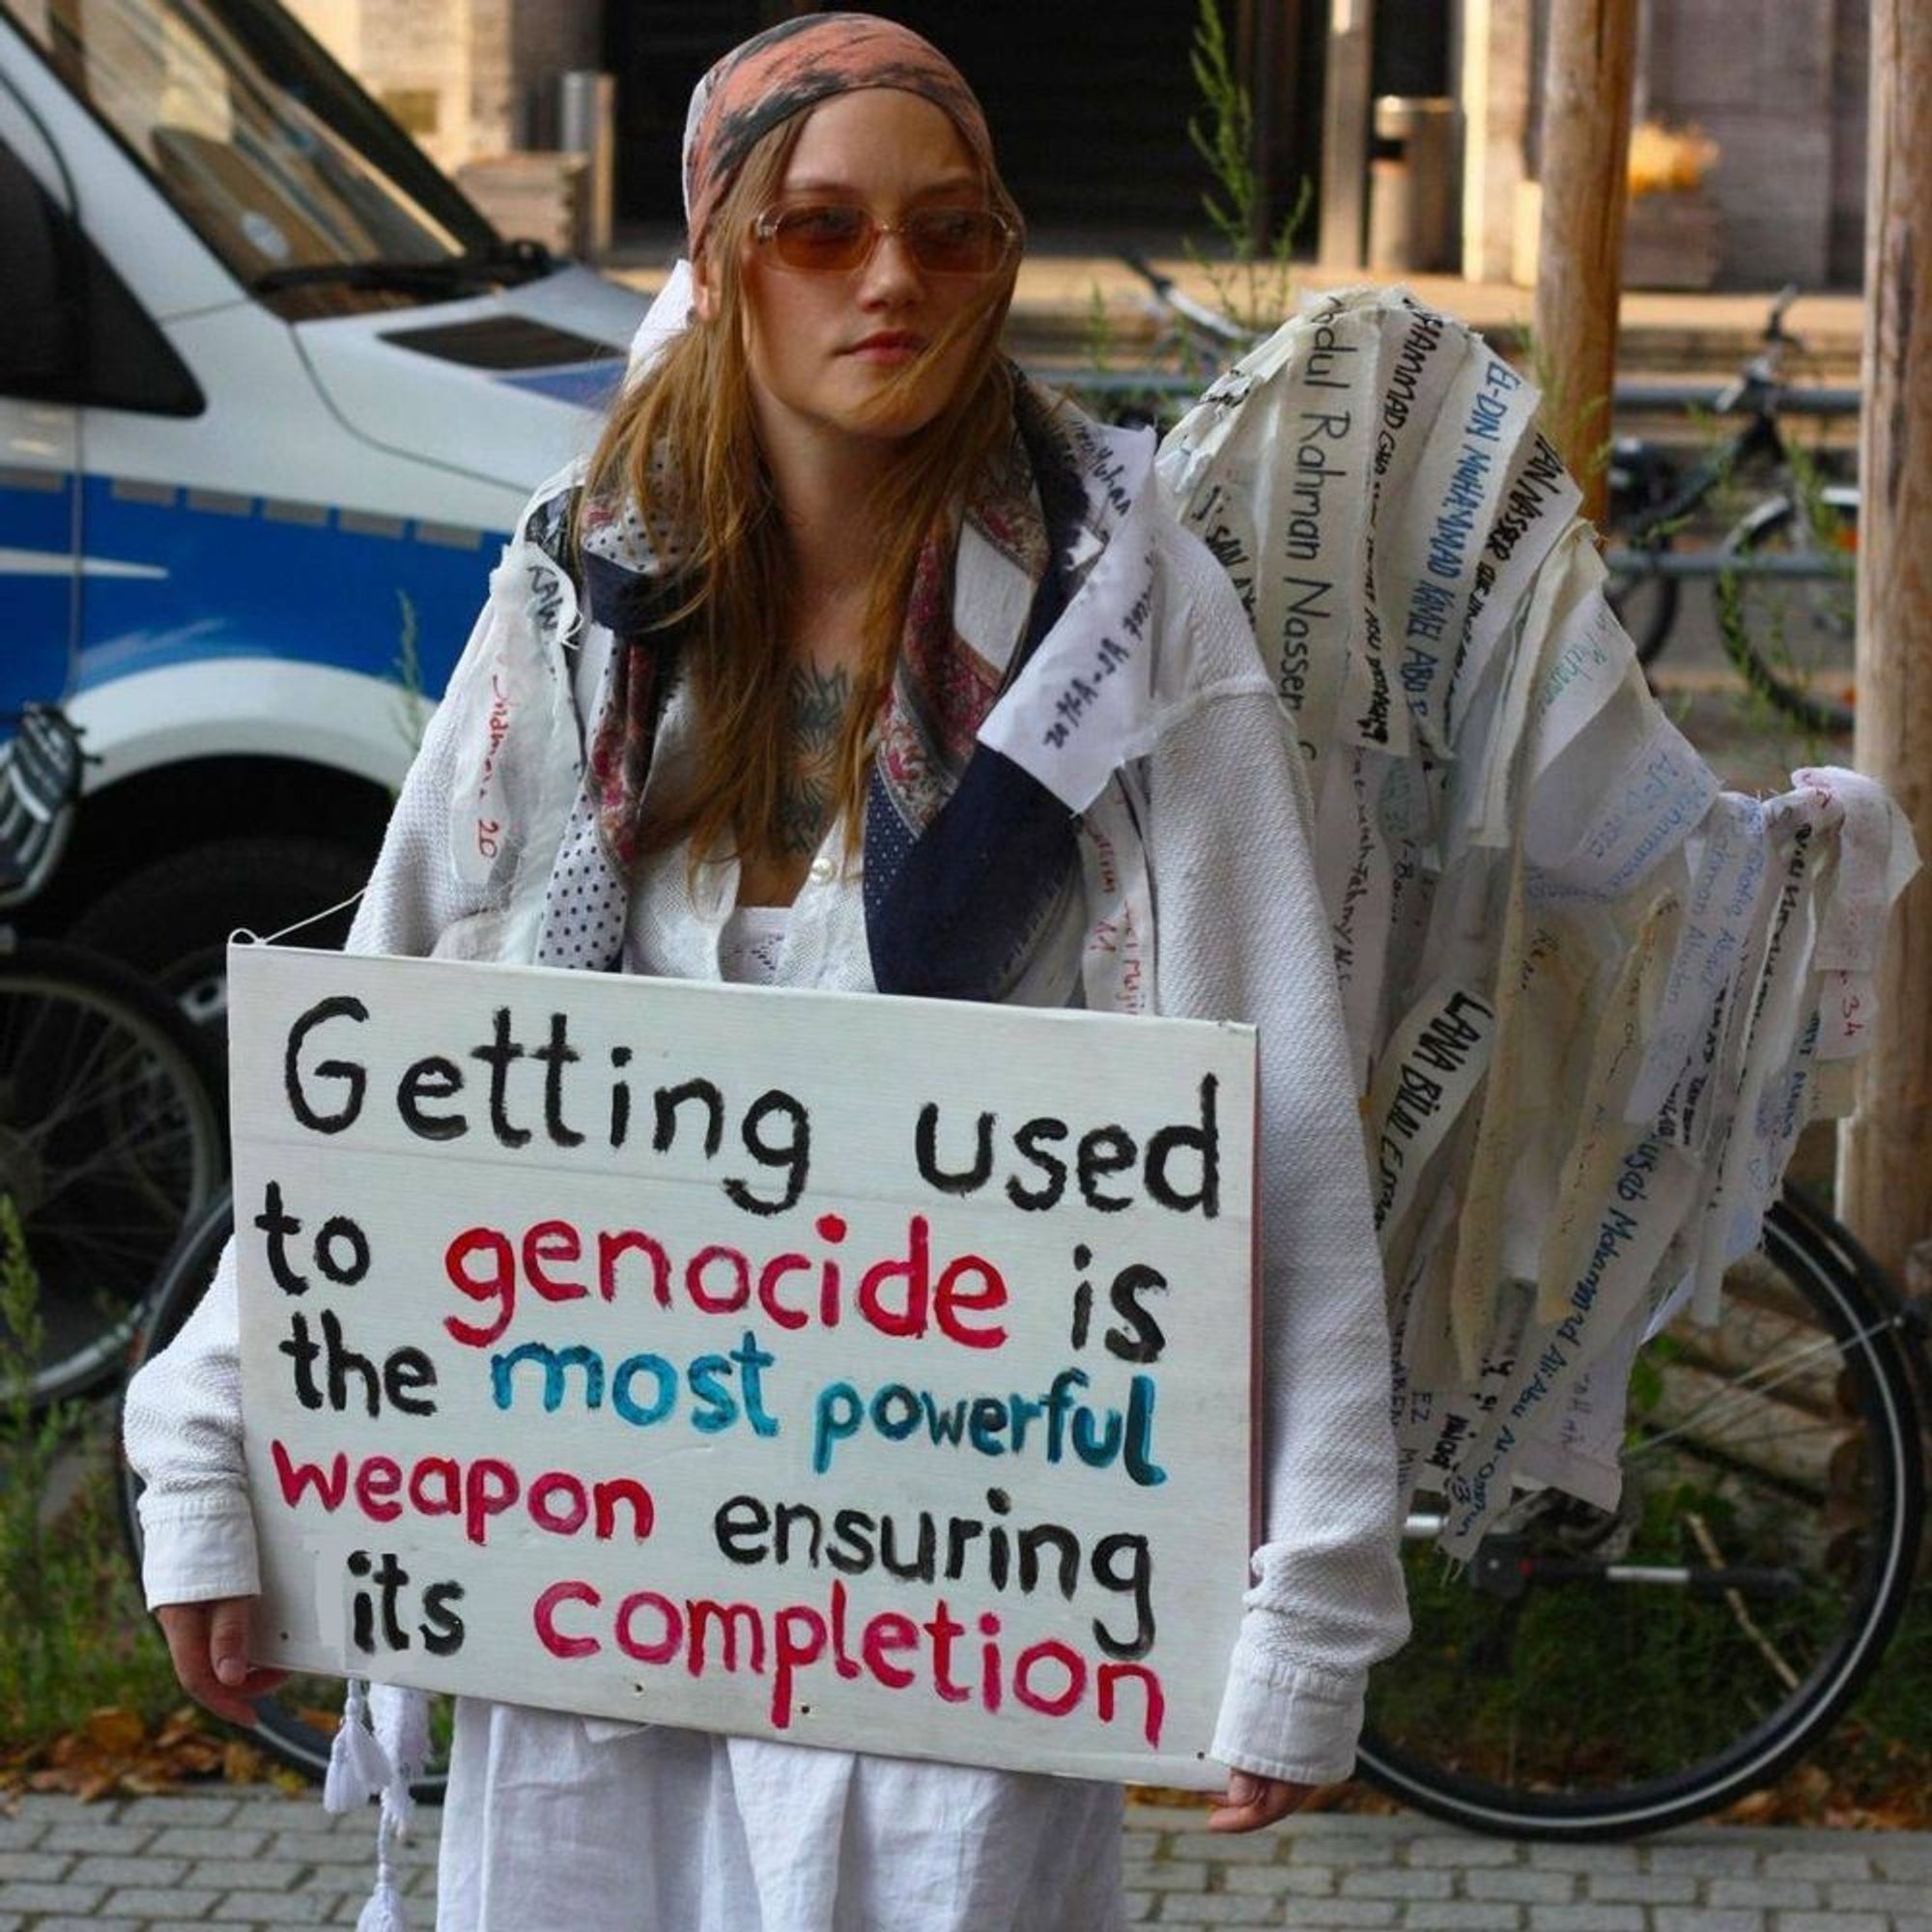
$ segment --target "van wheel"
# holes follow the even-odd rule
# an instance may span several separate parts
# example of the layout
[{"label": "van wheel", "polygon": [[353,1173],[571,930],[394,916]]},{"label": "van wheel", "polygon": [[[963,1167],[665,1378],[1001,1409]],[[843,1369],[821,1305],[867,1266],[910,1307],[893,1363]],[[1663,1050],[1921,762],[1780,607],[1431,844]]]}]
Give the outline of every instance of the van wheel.
[{"label": "van wheel", "polygon": [[[266,937],[341,904],[364,886],[372,861],[343,845],[298,837],[220,839],[173,854],[130,874],[108,890],[71,928],[71,938],[123,960],[155,978],[198,1026],[219,1038],[225,1030],[226,995],[225,950],[230,933],[242,927]],[[355,911],[350,905],[290,936],[291,943],[323,949],[340,948]]]}]

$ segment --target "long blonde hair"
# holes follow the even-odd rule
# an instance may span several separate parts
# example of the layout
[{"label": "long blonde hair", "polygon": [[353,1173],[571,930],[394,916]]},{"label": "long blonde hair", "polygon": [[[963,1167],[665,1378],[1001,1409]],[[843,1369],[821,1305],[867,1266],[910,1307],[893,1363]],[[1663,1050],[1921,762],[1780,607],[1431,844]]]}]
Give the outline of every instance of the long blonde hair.
[{"label": "long blonde hair", "polygon": [[[634,500],[653,547],[675,561],[677,599],[660,627],[675,634],[695,691],[700,731],[693,781],[640,828],[643,850],[661,850],[690,836],[694,867],[722,852],[776,856],[780,799],[791,776],[789,647],[796,602],[795,569],[757,438],[742,322],[743,254],[754,217],[776,198],[807,115],[776,127],[752,151],[706,228],[720,297],[715,321],[689,325],[614,406],[587,469],[587,495]],[[907,439],[866,508],[879,535],[855,692],[839,734],[834,770],[834,806],[844,817],[848,857],[857,851],[875,719],[890,688],[910,584],[923,540],[978,469],[1012,435],[1013,383],[998,343],[1018,266],[1015,256],[891,384],[880,405],[888,409],[938,358],[974,338],[954,392],[933,420]],[[987,203],[1018,227],[1019,215],[997,176],[988,175]]]}]

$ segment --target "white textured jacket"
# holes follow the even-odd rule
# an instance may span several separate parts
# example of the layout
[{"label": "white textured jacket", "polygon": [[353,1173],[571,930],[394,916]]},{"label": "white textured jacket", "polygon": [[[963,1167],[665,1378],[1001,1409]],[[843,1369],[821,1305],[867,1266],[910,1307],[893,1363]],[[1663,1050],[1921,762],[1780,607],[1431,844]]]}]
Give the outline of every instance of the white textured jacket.
[{"label": "white textured jacket", "polygon": [[[1014,996],[1254,1023],[1261,1055],[1264,1534],[1213,1748],[1225,1763],[1271,1776],[1320,1783],[1350,1772],[1368,1668],[1406,1638],[1383,1293],[1355,1098],[1326,929],[1307,849],[1305,781],[1236,591],[1207,549],[1174,521],[1151,481],[1151,440],[1089,432],[1112,508],[1107,545],[1133,565],[1110,578],[1103,558],[980,732],[1015,744],[1095,621],[1093,599],[1152,597],[1133,689],[1101,724],[1112,737],[1096,766],[1092,733],[1082,750],[1084,900]],[[522,529],[493,577],[489,600],[404,788],[348,944],[352,952],[526,960],[582,765],[582,705],[610,637],[579,619],[575,587]],[[232,1255],[176,1345],[134,1381],[127,1406],[128,1451],[145,1479],[146,1588],[152,1605],[254,1593],[258,1584],[254,1537],[242,1473],[236,1301]],[[836,866],[815,866],[792,910],[779,984],[870,988],[860,882]],[[696,899],[681,889],[682,864],[653,869],[651,956],[690,976],[718,978],[717,936],[736,895],[731,868]],[[673,759],[690,724],[674,699],[662,728],[659,758]]]}]

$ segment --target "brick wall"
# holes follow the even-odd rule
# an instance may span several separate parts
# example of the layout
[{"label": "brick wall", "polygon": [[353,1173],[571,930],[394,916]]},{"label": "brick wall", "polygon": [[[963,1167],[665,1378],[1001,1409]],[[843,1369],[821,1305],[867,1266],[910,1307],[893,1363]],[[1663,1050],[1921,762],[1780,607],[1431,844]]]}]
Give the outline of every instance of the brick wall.
[{"label": "brick wall", "polygon": [[289,0],[298,16],[363,84],[399,113],[433,157],[449,169],[472,157],[554,142],[555,76],[570,69],[599,64],[603,0]]},{"label": "brick wall", "polygon": [[1862,69],[1862,49],[1850,46],[1849,17],[1861,12],[1856,0],[1652,0],[1648,24],[1648,101],[1650,113],[1674,124],[1694,123],[1720,145],[1720,156],[1708,182],[1721,213],[1720,270],[1725,280],[1823,286],[1842,273],[1848,219],[1855,224],[1862,198],[1862,95],[1849,77]]},{"label": "brick wall", "polygon": [[1829,267],[1832,281],[1845,287],[1861,284],[1863,272],[1869,91],[1869,0],[1837,0],[1832,85],[1833,143],[1833,181]]},{"label": "brick wall", "polygon": [[555,104],[557,76],[570,69],[598,66],[601,48],[602,0],[463,0],[469,17],[469,94],[470,154],[479,155],[555,145]]},{"label": "brick wall", "polygon": [[554,145],[556,138],[555,123],[557,79],[564,72],[581,69],[596,69],[602,65],[602,0],[519,0],[511,18],[510,56],[513,70],[530,100],[530,124],[533,140],[540,145]]},{"label": "brick wall", "polygon": [[447,169],[466,159],[473,145],[469,20],[471,0],[289,0],[292,10],[343,65],[400,118],[433,158]]},{"label": "brick wall", "polygon": [[511,54],[513,0],[461,0],[468,17],[469,144],[465,158],[508,152],[522,144],[519,92],[514,82]]},{"label": "brick wall", "polygon": [[361,0],[288,0],[291,8],[310,33],[320,40],[337,61],[354,71],[359,55]]}]

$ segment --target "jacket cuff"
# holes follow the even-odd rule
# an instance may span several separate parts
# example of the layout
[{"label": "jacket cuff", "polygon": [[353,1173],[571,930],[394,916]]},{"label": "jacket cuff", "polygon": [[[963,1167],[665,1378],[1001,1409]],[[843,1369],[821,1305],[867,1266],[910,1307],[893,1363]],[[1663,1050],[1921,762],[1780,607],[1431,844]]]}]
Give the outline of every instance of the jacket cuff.
[{"label": "jacket cuff", "polygon": [[260,1594],[259,1565],[253,1521],[244,1498],[225,1497],[213,1504],[188,1505],[150,1494],[142,1496],[139,1508],[143,1544],[143,1585],[148,1607],[237,1597],[250,1598]]},{"label": "jacket cuff", "polygon": [[1351,1776],[1364,1710],[1366,1675],[1319,1671],[1265,1656],[1244,1639],[1236,1643],[1209,1755],[1221,1763],[1264,1776],[1303,1784],[1326,1784]]}]

